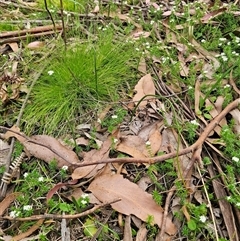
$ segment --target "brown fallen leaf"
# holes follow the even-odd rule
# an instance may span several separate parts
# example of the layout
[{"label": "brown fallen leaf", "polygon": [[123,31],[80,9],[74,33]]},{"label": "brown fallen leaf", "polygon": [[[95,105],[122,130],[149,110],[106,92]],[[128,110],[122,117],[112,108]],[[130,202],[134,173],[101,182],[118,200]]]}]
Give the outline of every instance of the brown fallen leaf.
[{"label": "brown fallen leaf", "polygon": [[38,221],[33,225],[26,231],[20,234],[13,237],[12,238],[13,241],[18,241],[22,240],[27,237],[29,236],[37,230],[38,230],[43,223],[44,221],[44,219],[42,219]]},{"label": "brown fallen leaf", "polygon": [[[136,216],[142,220],[146,222],[149,215],[154,216],[154,223],[161,227],[163,215],[163,211],[162,207],[156,204],[151,195],[141,189],[135,184],[126,179],[124,179],[122,175],[115,174],[113,175],[103,175],[96,178],[90,185],[88,189],[102,202],[107,202],[111,200],[120,198],[121,200],[115,203],[111,204],[112,208],[123,214],[128,215],[132,214]],[[166,232],[171,235],[175,234],[177,230],[175,226],[168,217],[166,225]]]},{"label": "brown fallen leaf", "polygon": [[59,141],[54,138],[50,136],[44,135],[37,135],[29,137],[26,136],[22,133],[18,131],[18,128],[12,126],[11,130],[15,131],[14,132],[10,131],[6,131],[5,138],[14,137],[20,141],[23,145],[26,151],[27,155],[31,155],[35,157],[48,163],[54,160],[58,161],[57,162],[57,166],[60,168],[66,165],[66,166],[70,166],[75,163],[78,163],[79,161],[78,157],[75,152],[62,145]]},{"label": "brown fallen leaf", "polygon": [[210,20],[215,17],[223,13],[228,9],[226,8],[222,8],[215,10],[209,13],[208,13],[201,18],[201,22],[204,23],[208,23],[209,21]]},{"label": "brown fallen leaf", "polygon": [[52,198],[53,195],[60,189],[64,187],[71,186],[71,185],[75,185],[77,182],[77,180],[70,180],[70,181],[63,183],[61,183],[61,182],[57,184],[52,188],[50,189],[46,197],[47,202],[50,198]]},{"label": "brown fallen leaf", "polygon": [[30,42],[26,47],[29,49],[33,50],[38,49],[44,47],[45,43],[41,41],[33,41],[35,42]]},{"label": "brown fallen leaf", "polygon": [[0,216],[2,216],[5,211],[16,198],[20,195],[22,194],[20,192],[16,192],[14,193],[9,194],[6,198],[5,196],[4,200],[0,203]]},{"label": "brown fallen leaf", "polygon": [[[155,86],[151,76],[151,74],[147,74],[140,79],[138,83],[135,87],[136,94],[134,95],[133,100],[135,102],[139,102],[144,96],[149,95],[155,95]],[[146,99],[154,98],[150,96],[147,96],[139,105],[139,107],[145,107],[147,103]]]},{"label": "brown fallen leaf", "polygon": [[[84,163],[89,163],[99,161],[103,159],[107,159],[108,158],[110,149],[112,145],[112,140],[118,133],[116,132],[112,135],[114,136],[109,136],[107,140],[103,142],[103,144],[99,150],[92,150],[86,153],[84,153],[83,160]],[[85,177],[85,178],[89,178],[97,174],[97,172],[105,166],[105,164],[99,164],[97,165],[93,165],[82,167],[77,168],[73,171],[72,175],[72,179],[79,179]]]},{"label": "brown fallen leaf", "polygon": [[119,152],[125,153],[133,157],[138,158],[144,158],[148,156],[149,156],[148,153],[145,142],[139,137],[130,135],[123,138],[122,137],[121,143],[117,145],[116,150],[121,151]]}]

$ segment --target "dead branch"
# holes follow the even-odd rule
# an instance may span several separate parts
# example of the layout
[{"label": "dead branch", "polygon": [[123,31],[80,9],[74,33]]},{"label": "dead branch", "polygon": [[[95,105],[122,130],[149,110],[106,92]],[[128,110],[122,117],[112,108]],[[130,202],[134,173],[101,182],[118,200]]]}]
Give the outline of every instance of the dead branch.
[{"label": "dead branch", "polygon": [[94,206],[94,207],[84,212],[76,214],[70,215],[64,215],[52,214],[34,215],[29,217],[21,218],[15,218],[8,216],[0,216],[0,220],[7,219],[5,220],[18,221],[28,221],[33,220],[50,219],[73,219],[78,218],[89,215],[99,209],[103,207],[107,206],[116,202],[120,201],[120,199],[115,199],[115,200]]},{"label": "dead branch", "polygon": [[[54,25],[45,25],[47,26],[43,26],[35,27],[30,29],[26,29],[18,31],[11,31],[3,33],[0,34],[0,38],[13,37],[18,36],[22,36],[28,34],[38,33],[43,32],[47,32],[54,29]],[[62,25],[56,25],[56,29],[60,30],[62,29]]]},{"label": "dead branch", "polygon": [[13,31],[0,34],[0,44],[16,42],[22,40],[29,38],[29,37],[34,38],[40,37],[42,36],[51,35],[62,31],[62,26],[57,24],[55,30],[53,25],[46,25],[48,26],[43,26],[30,29],[26,30],[18,31]]}]

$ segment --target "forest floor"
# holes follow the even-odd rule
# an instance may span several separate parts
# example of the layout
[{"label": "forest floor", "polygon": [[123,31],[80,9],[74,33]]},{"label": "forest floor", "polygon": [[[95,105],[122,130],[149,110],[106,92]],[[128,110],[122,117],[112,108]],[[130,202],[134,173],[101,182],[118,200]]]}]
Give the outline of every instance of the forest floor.
[{"label": "forest floor", "polygon": [[0,0],[0,173],[1,177],[0,192],[0,240],[63,240],[114,240],[135,241],[154,240],[158,241],[185,240],[240,241],[240,67],[240,1],[212,1],[208,0],[190,1],[162,1],[146,0],[112,1],[108,0],[96,1],[77,0],[69,1],[8,1]]}]

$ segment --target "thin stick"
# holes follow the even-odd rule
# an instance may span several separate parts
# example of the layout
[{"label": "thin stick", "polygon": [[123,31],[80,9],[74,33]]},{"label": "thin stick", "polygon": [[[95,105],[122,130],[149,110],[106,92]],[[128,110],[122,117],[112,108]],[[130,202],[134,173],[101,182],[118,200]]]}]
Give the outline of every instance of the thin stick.
[{"label": "thin stick", "polygon": [[64,215],[52,214],[34,215],[29,217],[21,218],[15,218],[8,216],[0,216],[0,220],[7,219],[5,220],[24,221],[36,220],[47,219],[72,219],[79,218],[85,216],[86,216],[103,207],[114,203],[120,201],[120,199],[115,199],[115,200],[101,204],[97,205],[91,209],[81,213],[70,215]]},{"label": "thin stick", "polygon": [[56,26],[53,18],[51,13],[48,8],[47,1],[45,0],[44,1],[45,8],[49,15],[54,27],[54,30],[56,30]]},{"label": "thin stick", "polygon": [[62,0],[60,0],[60,11],[61,15],[62,27],[62,35],[64,42],[65,47],[65,51],[66,51],[67,45],[66,33],[65,29],[64,16],[63,8],[63,4]]}]

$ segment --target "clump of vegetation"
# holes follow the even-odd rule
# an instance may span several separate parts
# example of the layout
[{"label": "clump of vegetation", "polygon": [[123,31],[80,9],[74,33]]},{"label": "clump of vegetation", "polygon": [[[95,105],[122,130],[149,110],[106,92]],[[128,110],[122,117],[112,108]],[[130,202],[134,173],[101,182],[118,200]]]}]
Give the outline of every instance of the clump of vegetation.
[{"label": "clump of vegetation", "polygon": [[77,123],[78,118],[88,111],[97,110],[101,101],[107,101],[109,102],[118,100],[121,94],[121,88],[127,82],[131,85],[136,79],[133,69],[137,67],[137,62],[138,56],[133,54],[131,50],[131,43],[122,43],[116,40],[115,41],[110,32],[99,35],[98,39],[75,45],[65,51],[63,50],[58,50],[58,53],[54,55],[48,67],[39,80],[32,93],[32,102],[28,106],[25,113],[26,130],[31,131],[36,124],[40,127],[40,132],[45,133],[51,133],[57,130],[62,129],[70,124]]}]

